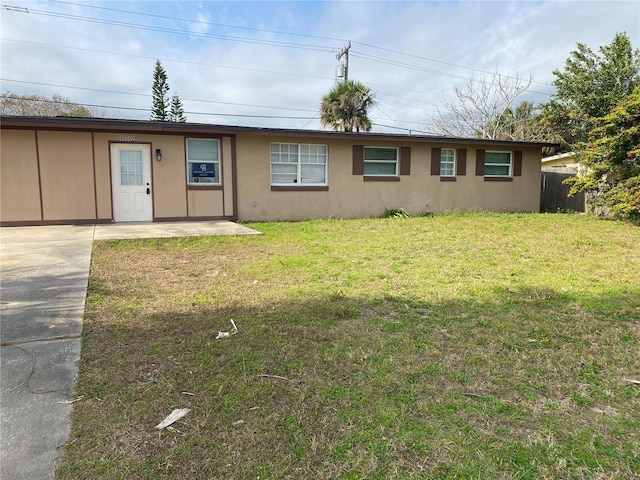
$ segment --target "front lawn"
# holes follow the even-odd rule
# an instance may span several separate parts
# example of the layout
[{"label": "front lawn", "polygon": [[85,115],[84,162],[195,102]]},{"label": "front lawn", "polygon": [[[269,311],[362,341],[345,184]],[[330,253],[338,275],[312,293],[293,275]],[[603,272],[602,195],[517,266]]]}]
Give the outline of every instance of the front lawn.
[{"label": "front lawn", "polygon": [[[248,225],[265,236],[188,238],[98,242],[94,247],[80,369],[71,438],[56,476],[62,479],[308,479],[495,478],[630,479],[640,474],[640,228],[581,215],[539,215],[457,214],[407,219],[332,220]],[[168,431],[153,428],[176,407],[192,409]],[[218,331],[230,331],[233,318],[239,333],[217,341]]]}]

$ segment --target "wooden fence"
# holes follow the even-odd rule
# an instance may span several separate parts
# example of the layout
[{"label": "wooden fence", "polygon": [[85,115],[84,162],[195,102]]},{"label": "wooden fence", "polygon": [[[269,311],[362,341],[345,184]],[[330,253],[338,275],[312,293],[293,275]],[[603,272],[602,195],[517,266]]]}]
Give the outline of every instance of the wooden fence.
[{"label": "wooden fence", "polygon": [[568,198],[570,187],[563,184],[563,180],[576,175],[571,173],[563,173],[543,171],[541,177],[541,195],[540,212],[546,212],[569,211],[585,212],[585,197],[584,193],[580,193]]}]

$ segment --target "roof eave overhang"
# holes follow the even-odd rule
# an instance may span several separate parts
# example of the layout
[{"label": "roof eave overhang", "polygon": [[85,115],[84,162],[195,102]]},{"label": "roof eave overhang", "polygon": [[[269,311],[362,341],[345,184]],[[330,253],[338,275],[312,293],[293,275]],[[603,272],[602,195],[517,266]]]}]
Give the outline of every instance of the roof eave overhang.
[{"label": "roof eave overhang", "polygon": [[553,143],[499,140],[437,136],[358,132],[343,132],[234,126],[193,123],[160,122],[152,121],[69,117],[36,117],[2,116],[0,120],[0,129],[22,129],[107,132],[170,135],[208,134],[215,135],[236,135],[240,134],[305,138],[314,138],[356,140],[363,142],[372,141],[392,141],[408,143],[431,143],[464,144],[544,148],[560,146]]}]

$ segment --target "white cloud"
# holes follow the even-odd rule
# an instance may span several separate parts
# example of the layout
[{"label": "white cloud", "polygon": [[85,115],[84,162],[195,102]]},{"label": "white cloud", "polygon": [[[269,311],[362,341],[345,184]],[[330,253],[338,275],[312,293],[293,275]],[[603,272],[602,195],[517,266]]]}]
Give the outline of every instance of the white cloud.
[{"label": "white cloud", "polygon": [[[162,59],[173,91],[178,91],[187,111],[293,117],[314,115],[297,109],[316,111],[322,96],[332,87],[336,63],[335,54],[351,39],[350,76],[370,84],[381,102],[372,114],[378,123],[418,129],[429,123],[428,114],[462,77],[482,77],[482,71],[498,70],[507,75],[534,76],[536,92],[549,92],[553,69],[561,68],[578,41],[595,49],[610,42],[617,31],[626,31],[635,47],[640,47],[640,3],[631,1],[611,2],[577,1],[461,2],[210,2],[110,2],[90,4],[104,9],[53,2],[7,0],[7,4],[29,9],[32,13],[4,10],[0,18],[2,91],[48,95],[59,93],[81,103],[149,109],[154,59]],[[275,119],[188,115],[189,121],[249,125],[318,128],[318,122],[288,118]],[[111,113],[129,118],[148,118],[149,112],[120,109]],[[125,23],[154,30],[97,23],[88,19]],[[210,101],[287,108],[291,110],[235,106]],[[528,99],[546,101],[545,95],[530,93]],[[317,49],[289,48],[299,44],[314,45]],[[146,17],[123,12],[145,12]],[[130,95],[96,91],[120,91]],[[254,43],[268,41],[282,45]],[[284,35],[275,32],[289,32],[297,35]]]}]

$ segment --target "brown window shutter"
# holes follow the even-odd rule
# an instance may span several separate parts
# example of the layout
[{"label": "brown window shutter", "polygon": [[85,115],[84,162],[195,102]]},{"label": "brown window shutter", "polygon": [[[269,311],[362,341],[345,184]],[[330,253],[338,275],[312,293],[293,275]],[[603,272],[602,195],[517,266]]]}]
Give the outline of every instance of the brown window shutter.
[{"label": "brown window shutter", "polygon": [[431,175],[440,175],[441,152],[441,148],[432,148],[431,151]]},{"label": "brown window shutter", "polygon": [[400,152],[400,175],[410,175],[411,169],[411,147],[401,147]]},{"label": "brown window shutter", "polygon": [[484,168],[485,154],[485,150],[476,150],[476,176],[484,176]]},{"label": "brown window shutter", "polygon": [[522,158],[523,152],[521,151],[515,151],[514,154],[513,175],[514,176],[521,176],[522,174]]},{"label": "brown window shutter", "polygon": [[456,174],[462,176],[466,175],[466,166],[467,150],[465,149],[457,149],[457,157]]},{"label": "brown window shutter", "polygon": [[352,171],[352,175],[364,175],[364,146],[360,145],[353,145]]}]

